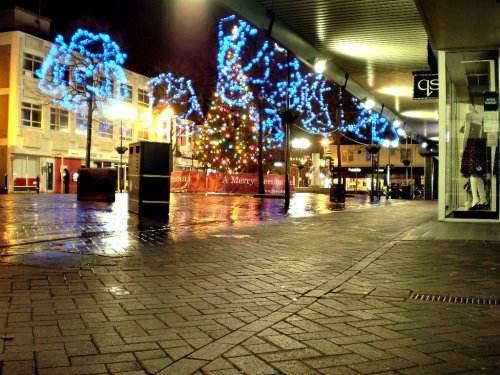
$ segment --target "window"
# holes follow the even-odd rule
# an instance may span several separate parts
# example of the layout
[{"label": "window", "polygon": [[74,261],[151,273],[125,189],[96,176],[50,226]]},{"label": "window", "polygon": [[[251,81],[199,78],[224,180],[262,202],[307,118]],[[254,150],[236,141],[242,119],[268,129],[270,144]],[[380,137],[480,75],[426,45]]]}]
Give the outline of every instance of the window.
[{"label": "window", "polygon": [[106,119],[100,119],[99,122],[99,137],[104,138],[113,138],[113,123]]},{"label": "window", "polygon": [[128,121],[123,121],[123,123],[119,126],[121,126],[121,130],[122,139],[124,140],[131,141],[133,137],[133,123]]},{"label": "window", "polygon": [[138,130],[138,137],[137,135],[138,140],[149,140],[149,130],[145,129],[141,129],[143,130]]},{"label": "window", "polygon": [[76,120],[75,133],[80,135],[84,135],[87,136],[87,121],[86,116],[84,116],[80,114],[76,114]]},{"label": "window", "polygon": [[131,103],[133,99],[133,87],[129,85],[125,85],[125,91],[124,89],[125,97],[125,101]]},{"label": "window", "polygon": [[41,118],[42,116],[41,105],[33,104],[32,103],[22,102],[21,107],[21,125],[30,127],[41,128]]},{"label": "window", "polygon": [[34,55],[26,53],[24,53],[23,68],[25,70],[30,71],[34,73],[40,68],[43,61],[41,57]]},{"label": "window", "polygon": [[343,149],[341,152],[341,157],[343,162],[352,162],[354,159],[354,154],[353,150],[351,150]]},{"label": "window", "polygon": [[186,129],[178,129],[177,140],[179,146],[189,146],[190,144],[190,132]]},{"label": "window", "polygon": [[407,160],[411,161],[413,160],[412,155],[412,149],[408,149],[402,148],[400,151],[400,160],[402,161]]},{"label": "window", "polygon": [[68,132],[68,125],[69,113],[67,110],[56,108],[51,108],[50,111],[50,129],[58,131]]},{"label": "window", "polygon": [[147,91],[142,89],[138,89],[138,104],[144,106],[149,106],[149,97]]}]

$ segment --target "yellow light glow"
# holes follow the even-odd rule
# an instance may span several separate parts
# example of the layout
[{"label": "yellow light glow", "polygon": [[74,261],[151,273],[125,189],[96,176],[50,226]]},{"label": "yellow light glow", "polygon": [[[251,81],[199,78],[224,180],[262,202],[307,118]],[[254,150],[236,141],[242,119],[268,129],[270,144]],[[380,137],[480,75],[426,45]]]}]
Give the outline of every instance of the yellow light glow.
[{"label": "yellow light glow", "polygon": [[434,110],[411,110],[407,111],[401,112],[401,115],[406,117],[422,119],[437,120],[438,120],[438,112]]},{"label": "yellow light glow", "polygon": [[410,99],[413,95],[413,91],[411,87],[397,86],[387,86],[381,88],[377,90],[377,92],[385,95],[389,95],[399,97],[410,97]]}]

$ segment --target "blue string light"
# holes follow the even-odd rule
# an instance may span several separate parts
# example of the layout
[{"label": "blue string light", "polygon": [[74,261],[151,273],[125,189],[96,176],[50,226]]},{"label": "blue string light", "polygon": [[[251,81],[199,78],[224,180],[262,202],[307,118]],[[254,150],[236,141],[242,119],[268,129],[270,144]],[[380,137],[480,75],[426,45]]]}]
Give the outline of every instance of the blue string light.
[{"label": "blue string light", "polygon": [[[126,54],[122,53],[118,45],[106,34],[101,33],[95,34],[86,30],[78,29],[73,35],[69,43],[65,42],[62,35],[57,36],[47,56],[36,74],[40,78],[39,86],[42,91],[52,97],[54,103],[74,112],[82,112],[88,108],[88,99],[92,99],[95,107],[100,107],[110,99],[122,100],[128,96],[126,85],[127,79],[122,67],[126,58]],[[116,84],[116,93],[113,92]]]},{"label": "blue string light", "polygon": [[[146,83],[146,88],[150,98],[150,102],[154,108],[158,107],[162,107],[166,108],[171,107],[175,108],[178,113],[176,113],[177,118],[182,119],[192,119],[193,116],[198,117],[196,120],[204,120],[204,116],[191,81],[181,77],[177,77],[170,73],[163,73],[153,78]],[[192,126],[188,125],[190,123],[180,121],[175,124],[182,131],[193,132]],[[162,93],[157,92],[158,88]]]}]

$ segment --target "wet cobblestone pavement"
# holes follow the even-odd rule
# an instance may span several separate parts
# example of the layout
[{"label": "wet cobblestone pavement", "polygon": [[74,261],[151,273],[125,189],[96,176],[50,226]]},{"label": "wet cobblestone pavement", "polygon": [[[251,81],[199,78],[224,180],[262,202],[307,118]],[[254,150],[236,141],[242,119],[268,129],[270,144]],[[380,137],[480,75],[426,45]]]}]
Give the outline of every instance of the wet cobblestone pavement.
[{"label": "wet cobblestone pavement", "polygon": [[205,237],[216,231],[257,224],[261,222],[281,220],[287,217],[307,217],[312,215],[329,213],[345,209],[360,209],[373,206],[397,204],[403,201],[383,199],[370,204],[367,196],[349,197],[343,207],[330,203],[327,195],[300,193],[292,197],[289,210],[285,215],[283,199],[256,198],[241,196],[172,194],[169,222],[162,223],[140,218],[135,214],[128,212],[128,196],[124,194],[117,194],[115,203],[77,201],[76,195],[44,194],[40,195],[26,194],[0,195],[1,222],[0,227],[0,257],[6,257],[32,253],[61,251],[83,255],[124,256],[130,251],[142,246],[160,246],[187,235]]},{"label": "wet cobblestone pavement", "polygon": [[169,225],[152,225],[127,212],[126,195],[118,196],[116,204],[79,203],[73,195],[0,195],[0,370],[1,375],[120,374],[500,374],[500,237],[498,224],[438,223],[436,202],[396,200],[370,204],[360,198],[349,198],[343,211],[329,205],[327,196],[296,194],[288,215],[283,215],[282,201],[239,197],[174,195]]}]

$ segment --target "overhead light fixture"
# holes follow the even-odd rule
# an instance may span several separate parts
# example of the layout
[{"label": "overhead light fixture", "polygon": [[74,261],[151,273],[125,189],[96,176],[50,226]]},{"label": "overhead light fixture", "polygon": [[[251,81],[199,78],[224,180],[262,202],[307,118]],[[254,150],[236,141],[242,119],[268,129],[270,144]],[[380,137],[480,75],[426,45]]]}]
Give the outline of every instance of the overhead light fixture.
[{"label": "overhead light fixture", "polygon": [[404,129],[402,128],[398,128],[397,130],[397,134],[401,137],[406,137],[407,134],[406,133]]},{"label": "overhead light fixture", "polygon": [[371,110],[375,105],[375,101],[371,98],[364,98],[361,102],[361,103],[366,110]]},{"label": "overhead light fixture", "polygon": [[399,128],[400,124],[401,126],[401,121],[399,119],[395,119],[393,122],[393,127],[398,128]]},{"label": "overhead light fixture", "polygon": [[422,142],[420,146],[421,146],[422,149],[426,149],[428,147],[428,143],[424,141],[425,142]]},{"label": "overhead light fixture", "polygon": [[324,72],[326,68],[326,60],[322,59],[316,59],[316,60],[314,64],[314,69],[316,73],[320,74]]}]

